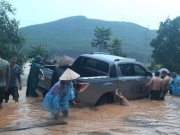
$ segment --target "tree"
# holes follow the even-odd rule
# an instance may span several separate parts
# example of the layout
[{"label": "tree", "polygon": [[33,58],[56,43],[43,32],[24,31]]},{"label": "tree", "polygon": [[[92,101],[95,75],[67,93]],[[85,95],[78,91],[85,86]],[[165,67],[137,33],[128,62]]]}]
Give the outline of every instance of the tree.
[{"label": "tree", "polygon": [[172,20],[168,18],[165,22],[161,22],[160,25],[158,32],[157,30],[158,36],[150,42],[150,44],[154,49],[152,53],[152,57],[154,62],[157,64],[161,65],[161,67],[165,67],[169,69],[171,71],[175,71],[180,73],[180,17],[178,17],[173,20]]},{"label": "tree", "polygon": [[116,38],[112,40],[112,45],[111,43],[108,47],[108,51],[112,54],[118,56],[126,57],[126,55],[122,50],[122,40],[121,40],[117,38]]},{"label": "tree", "polygon": [[15,13],[16,9],[12,7],[9,3],[4,0],[0,0],[0,49],[3,53],[3,58],[7,59],[8,60],[11,56],[13,54],[17,54],[15,55],[20,56],[19,50],[22,48],[24,41],[24,39],[21,33],[18,32],[18,28],[19,22],[15,20],[17,19],[12,18],[8,17],[15,15]]},{"label": "tree", "polygon": [[110,37],[112,34],[111,29],[110,28],[106,29],[104,27],[98,28],[100,27],[96,27],[96,29],[94,31],[95,40],[94,38],[93,41],[91,43],[92,47],[100,48],[99,49],[100,52],[102,49],[107,49],[108,43],[109,39],[110,41]]},{"label": "tree", "polygon": [[44,48],[40,45],[36,45],[38,46],[30,46],[31,50],[28,54],[27,57],[29,59],[35,58],[36,55],[40,55],[45,61],[46,62],[50,60],[50,52],[49,52]]}]

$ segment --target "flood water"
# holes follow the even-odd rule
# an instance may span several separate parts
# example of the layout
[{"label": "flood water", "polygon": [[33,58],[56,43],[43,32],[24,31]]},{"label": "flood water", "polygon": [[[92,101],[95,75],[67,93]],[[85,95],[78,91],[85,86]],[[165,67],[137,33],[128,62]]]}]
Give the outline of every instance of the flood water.
[{"label": "flood water", "polygon": [[[166,96],[166,101],[151,101],[147,99],[138,100],[130,101],[133,106],[124,106],[117,104],[112,104],[100,106],[94,109],[88,108],[70,108],[70,115],[67,119],[62,117],[58,120],[62,120],[65,121],[69,124],[65,125],[56,125],[40,127],[37,124],[37,127],[21,129],[21,127],[29,125],[40,122],[44,122],[53,121],[49,119],[49,113],[43,111],[41,107],[41,103],[42,99],[34,98],[26,98],[25,95],[25,86],[21,92],[20,90],[20,102],[16,103],[12,100],[8,103],[4,104],[4,108],[0,112],[0,135],[49,135],[47,134],[56,135],[118,135],[156,135],[180,135],[180,98],[174,98],[171,96]],[[9,131],[7,127],[13,128],[14,131]]]},{"label": "flood water", "polygon": [[[133,106],[124,106],[117,104],[112,104],[100,106],[96,108],[70,108],[70,115],[67,119],[62,117],[58,120],[53,120],[55,121],[49,119],[49,113],[42,110],[41,105],[42,99],[36,98],[26,98],[25,93],[26,87],[24,87],[23,90],[19,91],[20,96],[19,103],[14,103],[11,96],[9,103],[4,104],[4,108],[0,110],[0,135],[180,135],[180,98],[174,98],[171,96],[166,96],[165,101],[151,101],[147,99],[138,100],[130,101]],[[68,123],[64,125],[58,125],[55,123],[63,120]],[[29,65],[25,70],[26,74],[22,77],[26,77],[23,79],[25,83],[26,82],[25,78],[27,77],[28,70]],[[41,126],[47,122],[51,122],[50,126]]]}]

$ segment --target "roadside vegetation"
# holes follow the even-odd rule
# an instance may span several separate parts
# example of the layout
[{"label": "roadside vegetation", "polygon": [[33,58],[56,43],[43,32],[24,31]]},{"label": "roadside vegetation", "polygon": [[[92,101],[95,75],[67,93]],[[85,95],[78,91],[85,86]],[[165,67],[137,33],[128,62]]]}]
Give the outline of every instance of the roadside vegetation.
[{"label": "roadside vegetation", "polygon": [[174,71],[180,73],[180,17],[176,17],[176,18],[172,20],[168,18],[163,22],[160,23],[159,30],[157,31],[158,35],[157,37],[150,42],[150,46],[151,46],[154,48],[152,54],[151,70],[152,69],[153,69],[159,66],[159,67],[163,67],[167,68],[171,71]]},{"label": "roadside vegetation", "polygon": [[2,52],[3,58],[9,60],[12,55],[16,55],[18,56],[20,61],[19,60],[20,65],[23,65],[25,63],[26,59],[26,57],[20,53],[20,49],[21,49],[25,41],[22,34],[18,31],[19,22],[14,18],[13,18],[15,14],[16,10],[16,9],[12,7],[9,3],[3,0],[1,0],[0,3],[0,49]]},{"label": "roadside vegetation", "polygon": [[103,50],[108,52],[114,55],[119,56],[126,57],[126,53],[123,52],[122,47],[122,40],[118,38],[112,39],[111,38],[112,33],[111,28],[109,28],[107,29],[103,27],[99,28],[101,27],[96,27],[95,31],[94,29],[94,34],[95,38],[93,40],[92,38],[91,46],[97,48],[98,48],[99,52],[103,51]]},{"label": "roadside vegetation", "polygon": [[44,48],[40,45],[31,46],[29,47],[29,51],[27,54],[23,54],[21,50],[25,42],[25,39],[23,34],[19,32],[19,21],[18,21],[14,18],[16,11],[16,9],[12,7],[12,5],[7,2],[8,1],[2,0],[0,2],[0,50],[1,50],[3,54],[2,54],[4,59],[9,60],[14,55],[18,57],[18,63],[21,67],[28,61],[34,58],[37,54],[41,55],[44,59],[50,59],[50,53]]}]

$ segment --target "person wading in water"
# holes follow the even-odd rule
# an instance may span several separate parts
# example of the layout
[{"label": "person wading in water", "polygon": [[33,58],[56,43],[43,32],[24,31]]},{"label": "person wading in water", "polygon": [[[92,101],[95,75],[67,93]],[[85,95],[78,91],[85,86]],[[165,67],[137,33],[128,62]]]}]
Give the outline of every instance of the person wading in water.
[{"label": "person wading in water", "polygon": [[53,119],[57,119],[60,113],[64,116],[67,117],[69,114],[69,101],[72,100],[73,104],[76,105],[76,102],[74,100],[75,97],[73,87],[72,80],[76,79],[80,77],[81,76],[72,70],[68,68],[64,71],[64,72],[60,77],[58,82],[55,84],[54,85],[46,95],[42,103],[42,105],[43,109],[49,112],[50,112],[50,118]]},{"label": "person wading in water", "polygon": [[2,105],[5,92],[8,88],[9,86],[10,77],[10,73],[9,62],[3,59],[2,59],[1,55],[2,57],[2,52],[0,49],[0,109],[4,108],[3,107]]},{"label": "person wading in water", "polygon": [[163,70],[161,74],[161,76],[163,79],[163,86],[164,84],[163,88],[164,86],[163,97],[162,95],[161,100],[164,100],[164,98],[168,91],[168,87],[170,83],[171,79],[168,75],[166,70]]},{"label": "person wading in water", "polygon": [[146,84],[146,86],[150,86],[151,88],[151,100],[160,100],[160,99],[163,95],[164,87],[163,83],[163,79],[160,78],[160,72],[158,71],[155,72],[155,77],[154,77],[150,80],[148,84]]},{"label": "person wading in water", "polygon": [[[5,91],[5,97],[4,95],[5,103],[7,103],[9,99],[10,94],[11,95],[13,96],[13,100],[15,100],[15,102],[19,102],[19,96],[18,89],[20,90],[22,89],[21,80],[21,75],[22,71],[20,67],[16,64],[17,62],[17,56],[12,56],[10,62],[10,78],[9,87],[7,91]],[[19,89],[18,87],[19,85]]]}]

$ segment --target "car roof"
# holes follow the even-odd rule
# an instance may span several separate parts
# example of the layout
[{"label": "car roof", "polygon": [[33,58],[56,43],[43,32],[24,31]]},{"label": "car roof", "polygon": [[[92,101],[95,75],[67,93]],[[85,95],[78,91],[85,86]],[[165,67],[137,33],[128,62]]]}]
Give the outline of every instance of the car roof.
[{"label": "car roof", "polygon": [[109,54],[110,53],[90,53],[88,54],[83,54],[80,56],[89,57],[87,58],[92,58],[103,61],[110,63],[113,63],[117,61],[136,61],[136,59],[122,57]]}]

